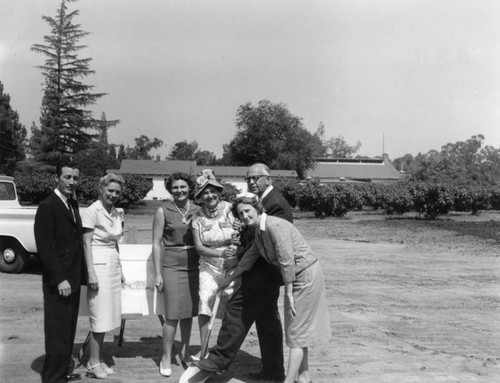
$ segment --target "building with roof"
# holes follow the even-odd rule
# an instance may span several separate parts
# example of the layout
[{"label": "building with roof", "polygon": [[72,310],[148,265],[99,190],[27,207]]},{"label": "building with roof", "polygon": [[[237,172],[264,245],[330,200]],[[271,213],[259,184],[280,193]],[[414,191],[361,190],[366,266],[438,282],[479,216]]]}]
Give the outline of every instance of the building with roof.
[{"label": "building with roof", "polygon": [[[165,188],[164,181],[171,175],[176,172],[183,172],[189,174],[200,174],[203,170],[208,168],[212,169],[216,177],[227,183],[231,183],[241,191],[246,191],[246,183],[244,180],[248,167],[244,166],[202,166],[198,165],[193,161],[167,160],[132,160],[126,159],[121,162],[120,169],[111,169],[107,170],[108,173],[123,174],[138,174],[148,179],[152,179],[153,187],[148,193],[144,199],[149,200],[156,199],[161,200],[172,199],[171,195]],[[272,177],[297,178],[297,173],[292,170],[272,170]]]},{"label": "building with roof", "polygon": [[[173,198],[165,188],[164,181],[172,174],[176,172],[183,172],[189,174],[200,174],[204,169],[209,168],[213,170],[214,174],[224,182],[233,184],[241,191],[246,191],[246,184],[244,180],[248,166],[201,166],[192,161],[168,160],[134,160],[126,159],[121,162],[120,169],[108,169],[107,173],[138,174],[152,181],[153,187],[146,196],[145,200],[164,200]],[[395,182],[400,178],[400,174],[387,158],[381,159],[318,159],[315,168],[307,172],[307,178],[316,180],[322,183],[335,183],[339,182],[354,183],[390,183]],[[292,170],[272,170],[272,177],[297,179],[297,173]]]},{"label": "building with roof", "polygon": [[356,183],[392,183],[398,181],[401,176],[400,172],[394,167],[387,157],[380,159],[345,159],[317,159],[315,168],[307,172],[307,177],[318,181],[322,183],[335,183],[339,182]]}]

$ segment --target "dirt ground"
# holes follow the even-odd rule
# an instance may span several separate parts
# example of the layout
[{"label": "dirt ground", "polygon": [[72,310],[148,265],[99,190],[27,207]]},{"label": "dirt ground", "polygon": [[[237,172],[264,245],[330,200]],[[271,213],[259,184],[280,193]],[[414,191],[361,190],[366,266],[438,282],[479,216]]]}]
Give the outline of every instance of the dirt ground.
[{"label": "dirt ground", "polygon": [[[456,215],[431,223],[404,217],[392,219],[376,215],[351,215],[347,218],[318,220],[307,217],[298,218],[295,223],[305,235],[318,256],[325,271],[333,337],[329,345],[309,350],[310,370],[314,382],[358,383],[463,382],[500,382],[500,213],[477,216]],[[39,382],[44,357],[43,320],[40,266],[35,261],[26,273],[19,275],[0,274],[0,382]],[[184,370],[175,364],[171,378],[163,378],[157,373],[161,355],[161,330],[157,317],[127,320],[123,345],[118,347],[117,332],[106,334],[105,351],[107,361],[120,372],[111,382],[176,382]],[[236,359],[225,374],[213,377],[209,382],[253,382],[245,375],[251,370],[259,370],[259,352],[256,331],[252,329]],[[127,225],[138,227],[137,239],[138,243],[150,243],[151,218],[146,216],[127,216]],[[80,348],[88,331],[88,320],[82,317],[79,321],[75,350]],[[199,336],[195,320],[192,338],[192,352],[199,350]],[[84,369],[80,364],[74,371],[81,373],[84,381],[96,381],[85,377]],[[212,344],[215,340],[220,323],[216,323]],[[89,357],[85,353],[83,363]]]}]

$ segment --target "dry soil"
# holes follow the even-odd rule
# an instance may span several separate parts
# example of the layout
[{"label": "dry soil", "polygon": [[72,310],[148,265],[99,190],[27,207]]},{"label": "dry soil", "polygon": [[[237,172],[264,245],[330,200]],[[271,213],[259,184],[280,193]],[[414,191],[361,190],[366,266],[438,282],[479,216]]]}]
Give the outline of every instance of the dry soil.
[{"label": "dry soil", "polygon": [[[433,223],[416,220],[411,217],[389,218],[377,215],[351,215],[347,218],[318,220],[308,217],[298,217],[296,224],[309,241],[325,270],[333,339],[326,347],[310,349],[310,370],[314,382],[358,383],[387,382],[401,383],[420,382],[500,382],[500,265],[499,250],[500,215],[488,213],[478,217],[461,215],[450,216]],[[44,355],[43,320],[40,265],[35,261],[26,273],[18,275],[0,274],[0,382],[39,382]],[[156,316],[127,321],[123,345],[119,348],[116,336],[118,332],[106,334],[105,351],[107,361],[119,371],[110,382],[176,382],[184,370],[182,366],[175,365],[171,378],[160,378],[158,367],[161,354],[161,329]],[[209,382],[253,382],[245,375],[251,370],[259,370],[259,350],[255,331],[253,328],[227,373],[212,378]],[[151,243],[151,216],[127,216],[127,225],[139,228],[135,239],[140,243]],[[81,347],[88,331],[87,317],[79,319],[75,351]],[[193,327],[192,352],[200,349],[196,320]],[[81,373],[84,382],[96,381],[85,377],[83,366],[77,365],[75,372]],[[83,354],[83,364],[89,355]],[[218,322],[213,335],[218,333]]]}]

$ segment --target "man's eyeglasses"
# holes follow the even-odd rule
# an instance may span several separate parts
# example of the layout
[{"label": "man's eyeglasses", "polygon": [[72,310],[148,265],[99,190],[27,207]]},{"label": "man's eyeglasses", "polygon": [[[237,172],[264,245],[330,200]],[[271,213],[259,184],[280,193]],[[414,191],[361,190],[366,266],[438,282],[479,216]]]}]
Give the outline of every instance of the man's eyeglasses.
[{"label": "man's eyeglasses", "polygon": [[267,177],[267,175],[258,175],[254,176],[248,176],[244,178],[247,183],[250,183],[252,181],[255,183],[263,177]]}]

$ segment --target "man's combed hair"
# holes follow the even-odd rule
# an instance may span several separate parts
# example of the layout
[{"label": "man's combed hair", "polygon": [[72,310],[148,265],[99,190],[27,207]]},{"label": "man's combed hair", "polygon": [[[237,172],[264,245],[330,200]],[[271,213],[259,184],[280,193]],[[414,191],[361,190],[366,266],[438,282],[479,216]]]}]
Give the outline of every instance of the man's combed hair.
[{"label": "man's combed hair", "polygon": [[62,173],[62,168],[67,167],[73,169],[79,169],[77,164],[72,160],[68,159],[64,159],[59,162],[56,167],[56,173],[57,177],[60,177]]}]

